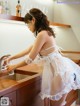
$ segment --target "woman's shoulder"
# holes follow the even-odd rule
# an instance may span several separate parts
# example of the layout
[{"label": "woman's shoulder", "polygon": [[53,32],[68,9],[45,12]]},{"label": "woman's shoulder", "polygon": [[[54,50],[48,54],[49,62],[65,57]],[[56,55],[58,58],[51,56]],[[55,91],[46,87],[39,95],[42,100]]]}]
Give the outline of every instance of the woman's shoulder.
[{"label": "woman's shoulder", "polygon": [[48,37],[47,32],[48,31],[43,30],[45,31],[40,31],[37,36],[36,38],[38,38],[35,40],[46,41],[47,39],[47,35]]},{"label": "woman's shoulder", "polygon": [[48,34],[46,30],[42,30],[44,31],[40,31],[38,34],[38,37],[43,37],[43,38],[48,36]]},{"label": "woman's shoulder", "polygon": [[46,30],[43,30],[38,33],[39,34],[48,34]]}]

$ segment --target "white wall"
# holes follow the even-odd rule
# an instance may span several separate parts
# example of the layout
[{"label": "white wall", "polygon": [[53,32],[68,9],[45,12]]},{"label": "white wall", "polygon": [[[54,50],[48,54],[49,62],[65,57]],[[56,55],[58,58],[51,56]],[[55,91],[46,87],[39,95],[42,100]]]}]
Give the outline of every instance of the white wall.
[{"label": "white wall", "polygon": [[[71,36],[70,37],[72,37],[71,44],[73,45],[76,43],[77,44],[76,47],[77,45],[76,49],[74,45],[74,48],[74,49],[79,50],[80,50],[80,4],[76,4],[76,0],[74,5],[73,3],[71,4],[67,3],[69,4],[63,3],[57,3],[57,1],[55,0],[54,5],[54,12],[53,16],[54,18],[54,22],[57,22],[66,24],[70,24],[71,26],[71,33],[67,33]],[[69,38],[69,36],[68,36],[66,32],[64,33],[65,37],[64,40],[68,40]],[[67,42],[68,46],[68,48],[70,44],[68,43]],[[74,41],[73,39],[74,36]],[[71,47],[73,48],[73,46]]]},{"label": "white wall", "polygon": [[56,39],[57,45],[58,45],[64,49],[64,50],[73,51],[80,51],[80,45],[72,29],[70,28],[58,28],[54,29],[56,30]]},{"label": "white wall", "polygon": [[[21,14],[23,18],[27,12],[32,8],[39,8],[40,9],[48,16],[49,20],[53,20],[52,13],[53,15],[53,11],[52,11],[54,7],[54,3],[53,0],[45,0],[47,1],[43,0],[42,1],[40,0],[20,0],[22,8],[22,12],[21,13],[23,14]],[[16,9],[17,1],[19,0],[15,0],[11,1],[13,0],[8,0],[9,2],[11,13],[12,15],[16,15]]]},{"label": "white wall", "polygon": [[[71,24],[71,28],[63,28],[59,27],[55,28],[54,29],[56,33],[56,40],[57,44],[63,48],[63,49],[68,50],[73,50],[80,51],[80,42],[79,44],[80,38],[80,20],[79,22],[80,17],[79,10],[80,10],[80,6],[78,5],[70,5],[62,4],[58,4],[52,0],[46,0],[47,1],[45,2],[44,2],[45,0],[41,1],[40,3],[40,0],[25,0],[23,3],[23,0],[21,0],[21,2],[23,5],[25,1],[26,7],[26,9],[29,9],[33,7],[38,7],[43,10],[44,10],[44,11],[47,15],[50,21],[51,20],[52,22],[53,18],[55,22],[57,22]],[[33,43],[34,39],[33,35],[27,28],[24,24],[24,23],[9,21],[4,21],[0,20],[0,56],[7,54],[11,54],[12,55],[21,51],[22,50],[23,50],[32,43]],[[14,0],[12,1],[10,0],[11,5],[11,11],[14,16],[15,11],[14,10],[17,0]],[[25,13],[26,12],[23,12],[23,16]],[[14,2],[15,1],[16,1],[16,3]],[[24,6],[25,8],[25,5]],[[46,9],[48,10],[45,10]]]},{"label": "white wall", "polygon": [[11,54],[12,55],[21,51],[25,49],[34,42],[34,38],[33,34],[29,31],[26,25],[23,24],[25,23],[18,23],[9,21],[5,22],[3,21],[1,22],[0,23],[0,56],[2,56],[6,54]]}]

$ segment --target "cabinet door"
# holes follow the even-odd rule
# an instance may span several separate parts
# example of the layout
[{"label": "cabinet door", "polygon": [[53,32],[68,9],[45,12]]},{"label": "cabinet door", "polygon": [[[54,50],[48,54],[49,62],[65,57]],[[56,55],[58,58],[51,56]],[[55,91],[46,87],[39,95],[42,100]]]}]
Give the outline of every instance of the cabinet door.
[{"label": "cabinet door", "polygon": [[28,84],[21,88],[16,91],[17,95],[17,106],[31,106],[32,103],[33,105],[34,99],[36,96],[40,91],[40,87],[41,83],[40,85],[40,80],[36,81],[35,81],[29,84]]},{"label": "cabinet door", "polygon": [[2,96],[4,97],[8,97],[9,99],[9,106],[17,106],[16,103],[16,91],[9,93],[5,95]]}]

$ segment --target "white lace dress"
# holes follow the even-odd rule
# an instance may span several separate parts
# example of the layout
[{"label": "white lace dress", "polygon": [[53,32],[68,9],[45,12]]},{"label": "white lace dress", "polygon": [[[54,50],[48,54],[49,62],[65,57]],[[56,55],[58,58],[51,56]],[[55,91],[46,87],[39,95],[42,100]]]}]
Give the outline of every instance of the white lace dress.
[{"label": "white lace dress", "polygon": [[[72,89],[77,90],[75,89],[80,89],[80,67],[75,63],[71,60],[70,59],[63,56],[58,52],[57,46],[55,46],[55,51],[49,54],[47,55],[49,56],[40,56],[42,57],[38,60],[37,61],[39,65],[39,61],[44,61],[44,67],[42,75],[42,80],[41,95],[42,99],[46,98],[46,97],[52,100],[58,100],[64,95],[62,94],[66,94],[69,93]],[[45,51],[47,52],[46,49]]]}]

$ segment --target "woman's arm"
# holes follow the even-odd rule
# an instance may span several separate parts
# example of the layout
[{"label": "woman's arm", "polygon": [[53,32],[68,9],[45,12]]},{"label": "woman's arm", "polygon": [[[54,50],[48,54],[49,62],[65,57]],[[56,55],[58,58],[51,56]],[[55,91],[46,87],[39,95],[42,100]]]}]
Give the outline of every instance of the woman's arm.
[{"label": "woman's arm", "polygon": [[30,52],[29,56],[33,61],[37,55],[40,51],[44,44],[46,43],[47,39],[47,35],[46,31],[44,31],[40,32],[37,36],[36,41],[35,41],[33,46]]},{"label": "woman's arm", "polygon": [[10,57],[9,60],[9,61],[15,59],[16,59],[23,56],[27,54],[31,51],[32,47],[32,45],[23,51],[15,55]]},{"label": "woman's arm", "polygon": [[9,72],[19,67],[20,67],[30,64],[35,58],[40,51],[44,44],[45,44],[46,40],[46,35],[43,31],[42,33],[39,33],[36,39],[34,44],[33,45],[32,49],[31,49],[29,54],[27,58],[23,61],[17,64],[12,65],[8,65],[7,68],[7,72]]},{"label": "woman's arm", "polygon": [[[40,51],[42,47],[46,41],[46,35],[43,31],[42,33],[39,33],[36,39],[30,52],[27,58],[23,61],[19,63],[14,65],[11,69],[9,67],[10,71],[13,67],[14,69],[20,67],[21,67],[25,65],[30,64],[35,58]],[[12,65],[11,64],[11,66],[12,66]]]}]

